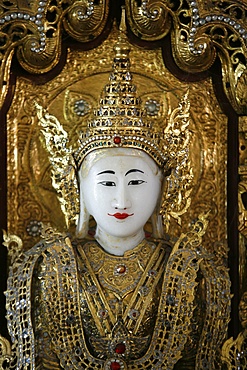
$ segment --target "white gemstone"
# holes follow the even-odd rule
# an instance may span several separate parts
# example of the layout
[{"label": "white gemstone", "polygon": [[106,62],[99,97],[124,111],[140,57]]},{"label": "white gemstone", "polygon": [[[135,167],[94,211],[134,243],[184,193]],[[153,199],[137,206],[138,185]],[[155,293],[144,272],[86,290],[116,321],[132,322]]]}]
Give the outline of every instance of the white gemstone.
[{"label": "white gemstone", "polygon": [[16,303],[17,308],[22,308],[26,307],[26,300],[25,299],[21,299],[20,301]]},{"label": "white gemstone", "polygon": [[22,337],[25,339],[28,338],[29,335],[27,329],[24,329],[22,333]]}]

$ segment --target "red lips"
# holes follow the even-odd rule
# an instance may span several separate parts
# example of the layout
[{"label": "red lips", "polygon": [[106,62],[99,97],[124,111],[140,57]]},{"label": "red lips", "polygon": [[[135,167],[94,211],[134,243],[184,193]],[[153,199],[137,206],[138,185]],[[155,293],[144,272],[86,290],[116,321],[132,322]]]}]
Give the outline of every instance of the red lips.
[{"label": "red lips", "polygon": [[131,214],[124,213],[120,213],[110,214],[108,213],[109,216],[112,216],[118,219],[126,219],[128,217],[133,215],[133,213]]}]

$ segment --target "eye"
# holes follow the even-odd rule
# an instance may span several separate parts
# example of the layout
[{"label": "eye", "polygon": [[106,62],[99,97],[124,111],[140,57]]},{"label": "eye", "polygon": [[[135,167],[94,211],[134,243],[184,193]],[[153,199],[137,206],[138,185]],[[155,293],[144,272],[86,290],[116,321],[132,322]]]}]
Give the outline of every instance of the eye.
[{"label": "eye", "polygon": [[128,185],[139,185],[143,183],[146,183],[146,181],[142,180],[133,180],[129,181]]},{"label": "eye", "polygon": [[104,186],[116,186],[116,183],[112,181],[102,181],[97,184],[100,184]]}]

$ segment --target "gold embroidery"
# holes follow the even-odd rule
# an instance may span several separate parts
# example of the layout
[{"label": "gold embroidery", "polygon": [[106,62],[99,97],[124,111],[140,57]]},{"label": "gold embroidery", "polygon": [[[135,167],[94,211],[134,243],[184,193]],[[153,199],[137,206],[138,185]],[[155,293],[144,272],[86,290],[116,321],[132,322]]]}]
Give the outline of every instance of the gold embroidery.
[{"label": "gold embroidery", "polygon": [[[150,339],[150,330],[143,331],[142,329],[138,336],[140,325],[149,326],[149,322],[157,311],[158,303],[158,295],[157,286],[160,282],[161,276],[164,272],[168,256],[167,252],[161,247],[161,242],[156,248],[155,244],[143,241],[138,247],[131,251],[125,253],[124,257],[118,257],[107,254],[94,242],[89,242],[84,245],[78,247],[80,258],[78,262],[81,267],[80,283],[83,288],[83,294],[87,302],[92,317],[89,321],[88,326],[95,324],[101,336],[108,335],[108,345],[105,338],[97,338],[90,336],[90,341],[94,347],[94,353],[102,353],[102,348],[105,349],[115,343],[117,337],[119,342],[119,335],[125,341],[135,354],[144,352],[144,348],[146,348]],[[116,266],[121,266],[127,270],[116,274]],[[108,302],[109,298],[113,302],[115,297],[115,304],[110,306]],[[148,335],[141,336],[145,331]],[[82,267],[83,265],[87,268],[83,271]]]}]

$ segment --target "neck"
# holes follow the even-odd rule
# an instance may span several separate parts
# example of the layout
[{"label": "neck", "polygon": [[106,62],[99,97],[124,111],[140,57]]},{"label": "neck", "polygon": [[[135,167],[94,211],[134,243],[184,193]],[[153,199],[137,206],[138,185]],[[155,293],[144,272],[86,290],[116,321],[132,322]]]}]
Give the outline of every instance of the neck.
[{"label": "neck", "polygon": [[142,229],[135,234],[127,237],[117,237],[110,235],[103,230],[101,229],[97,226],[95,237],[97,241],[105,251],[111,254],[118,256],[122,256],[126,251],[131,250],[137,246],[145,237],[145,234],[143,229]]}]

